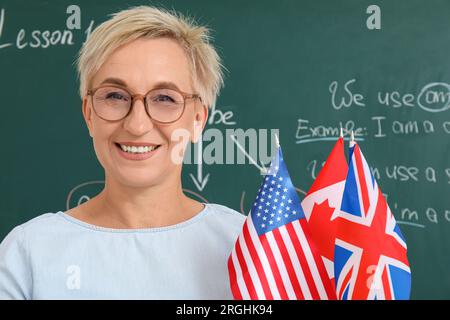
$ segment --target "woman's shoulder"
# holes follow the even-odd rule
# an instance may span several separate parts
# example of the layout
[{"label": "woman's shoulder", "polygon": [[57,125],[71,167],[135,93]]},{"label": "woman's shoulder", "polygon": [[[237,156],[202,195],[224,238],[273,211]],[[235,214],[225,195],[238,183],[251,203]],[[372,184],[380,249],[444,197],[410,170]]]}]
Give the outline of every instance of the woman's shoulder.
[{"label": "woman's shoulder", "polygon": [[246,218],[245,215],[229,207],[219,204],[211,203],[206,204],[207,208],[210,212],[210,216],[223,223],[228,224],[234,225],[239,227],[243,227],[242,226]]},{"label": "woman's shoulder", "polygon": [[51,228],[54,229],[57,224],[61,222],[61,218],[62,210],[57,212],[49,212],[41,214],[35,217],[30,219],[22,224],[18,225],[18,228],[22,228],[25,233],[32,232],[43,231],[43,229]]},{"label": "woman's shoulder", "polygon": [[27,299],[31,297],[31,278],[29,266],[30,264],[29,260],[30,254],[29,246],[33,244],[50,230],[54,230],[58,220],[56,213],[45,213],[14,227],[0,243],[0,299]]},{"label": "woman's shoulder", "polygon": [[245,220],[246,216],[243,214],[227,206],[215,203],[207,203],[207,206],[213,211],[218,214],[219,214],[233,218],[231,219]]},{"label": "woman's shoulder", "polygon": [[59,216],[61,211],[54,213],[50,212],[42,214],[30,219],[27,221],[14,227],[1,242],[12,241],[18,240],[23,242],[23,238],[35,235],[39,236],[40,235],[50,230],[56,230],[58,224],[61,220]]}]

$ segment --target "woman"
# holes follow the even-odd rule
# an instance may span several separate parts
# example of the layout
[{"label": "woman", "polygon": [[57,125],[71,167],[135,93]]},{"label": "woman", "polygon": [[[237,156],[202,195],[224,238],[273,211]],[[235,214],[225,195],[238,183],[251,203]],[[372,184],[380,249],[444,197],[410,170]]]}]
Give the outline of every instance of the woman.
[{"label": "woman", "polygon": [[181,160],[187,140],[179,137],[186,137],[195,143],[207,121],[208,107],[214,105],[222,82],[221,62],[209,39],[208,30],[177,14],[142,5],[120,12],[96,28],[81,50],[78,62],[83,115],[99,161],[105,170],[105,186],[100,194],[77,207],[65,212],[47,213],[13,229],[0,246],[0,298],[27,299],[231,299],[227,269],[227,260],[245,219],[243,215],[224,206],[197,202],[183,194],[181,182]]}]

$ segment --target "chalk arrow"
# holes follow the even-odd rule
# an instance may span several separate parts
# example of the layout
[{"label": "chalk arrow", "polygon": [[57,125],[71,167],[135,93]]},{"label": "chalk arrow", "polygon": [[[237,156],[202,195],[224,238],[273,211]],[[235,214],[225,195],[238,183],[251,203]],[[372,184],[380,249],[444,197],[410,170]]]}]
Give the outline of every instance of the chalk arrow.
[{"label": "chalk arrow", "polygon": [[202,138],[201,136],[198,142],[197,155],[197,176],[192,175],[194,174],[189,174],[194,183],[196,187],[199,191],[202,191],[205,187],[209,179],[209,173],[204,177],[203,178],[202,158],[203,154],[202,149]]}]

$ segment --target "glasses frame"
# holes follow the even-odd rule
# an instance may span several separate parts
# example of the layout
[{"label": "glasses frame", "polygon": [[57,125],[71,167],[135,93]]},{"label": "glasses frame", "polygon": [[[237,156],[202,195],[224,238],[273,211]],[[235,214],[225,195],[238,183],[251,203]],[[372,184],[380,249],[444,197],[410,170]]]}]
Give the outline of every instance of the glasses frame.
[{"label": "glasses frame", "polygon": [[[193,99],[201,99],[200,94],[191,94],[172,88],[167,88],[163,87],[159,88],[153,88],[143,95],[142,94],[134,93],[130,92],[130,90],[123,86],[117,85],[101,85],[101,86],[94,88],[88,90],[86,95],[91,96],[91,101],[93,109],[96,115],[100,118],[106,121],[115,122],[120,121],[124,119],[132,112],[134,105],[137,100],[141,100],[145,106],[145,110],[150,119],[155,122],[161,124],[171,124],[179,120],[183,116],[186,106],[186,100]],[[97,113],[94,102],[94,95],[98,89],[111,87],[120,89],[126,91],[131,97],[131,105],[128,111],[125,116],[119,119],[115,120],[109,120],[102,117]],[[165,90],[172,90],[177,92],[183,96],[183,109],[179,117],[172,121],[166,122],[157,120],[152,117],[149,112],[146,97],[150,92],[157,90]]]}]

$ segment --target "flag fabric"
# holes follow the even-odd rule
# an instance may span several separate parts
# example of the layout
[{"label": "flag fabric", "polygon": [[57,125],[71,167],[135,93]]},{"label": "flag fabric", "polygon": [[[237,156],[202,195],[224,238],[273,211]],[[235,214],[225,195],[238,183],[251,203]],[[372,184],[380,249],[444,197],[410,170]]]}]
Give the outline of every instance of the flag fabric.
[{"label": "flag fabric", "polygon": [[360,300],[371,299],[409,299],[411,284],[411,273],[407,256],[407,248],[405,240],[386,201],[357,143],[352,143],[350,151],[350,161],[338,220],[334,254],[334,267],[336,291],[338,299],[356,299]]},{"label": "flag fabric", "polygon": [[272,161],[269,172],[265,177],[257,196],[244,224],[242,230],[228,259],[228,266],[230,285],[234,298],[239,300],[306,299],[327,299],[335,297],[335,293],[330,283],[322,260],[311,240],[310,232],[295,188],[292,183],[282,156],[281,147]]},{"label": "flag fabric", "polygon": [[311,234],[313,240],[317,247],[326,267],[331,282],[334,288],[334,275],[333,268],[335,239],[338,219],[348,168],[348,166],[344,151],[344,140],[342,137],[338,139],[326,161],[301,204],[305,214]]}]

